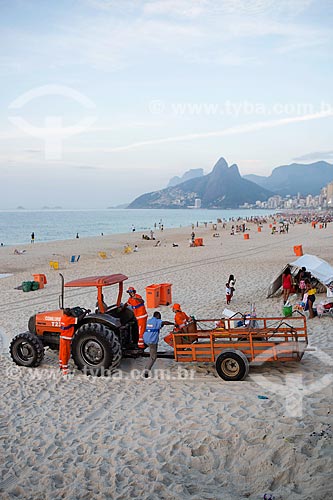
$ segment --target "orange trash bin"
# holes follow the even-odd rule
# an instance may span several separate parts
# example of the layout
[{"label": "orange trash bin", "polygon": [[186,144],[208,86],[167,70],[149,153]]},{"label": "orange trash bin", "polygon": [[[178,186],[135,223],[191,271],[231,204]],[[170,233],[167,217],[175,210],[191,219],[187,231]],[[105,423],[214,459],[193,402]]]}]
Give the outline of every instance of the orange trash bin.
[{"label": "orange trash bin", "polygon": [[44,285],[47,284],[47,280],[45,274],[33,274],[34,281],[35,281],[39,283],[39,287],[40,289],[44,288]]},{"label": "orange trash bin", "polygon": [[171,292],[172,284],[170,283],[163,283],[161,284],[160,285],[160,305],[165,305],[167,306],[171,304],[172,302],[172,290]]},{"label": "orange trash bin", "polygon": [[148,308],[155,308],[159,306],[160,304],[160,285],[158,284],[153,284],[146,287],[146,304]]},{"label": "orange trash bin", "polygon": [[243,238],[244,236],[244,240],[248,240],[249,238],[249,234],[248,233],[244,233]]},{"label": "orange trash bin", "polygon": [[302,245],[297,245],[293,247],[294,251],[294,254],[297,256],[303,256],[303,254]]},{"label": "orange trash bin", "polygon": [[257,229],[259,233],[260,232],[261,232],[262,229],[259,225]]},{"label": "orange trash bin", "polygon": [[195,246],[203,246],[203,238],[195,238],[194,243]]}]

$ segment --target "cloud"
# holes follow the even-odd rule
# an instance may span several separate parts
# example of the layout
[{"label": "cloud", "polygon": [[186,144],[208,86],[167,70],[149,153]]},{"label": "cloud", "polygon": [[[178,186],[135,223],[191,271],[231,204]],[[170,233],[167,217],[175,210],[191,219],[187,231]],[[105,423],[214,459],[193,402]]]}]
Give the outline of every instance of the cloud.
[{"label": "cloud", "polygon": [[311,152],[298,157],[293,158],[293,161],[308,161],[329,160],[333,160],[333,150],[329,150],[327,151]]},{"label": "cloud", "polygon": [[198,133],[167,137],[153,140],[140,141],[125,145],[108,148],[88,149],[90,148],[71,150],[70,153],[78,153],[99,152],[108,153],[126,151],[143,147],[169,143],[183,142],[188,141],[239,134],[277,127],[295,123],[310,121],[333,116],[333,109],[329,109],[330,110],[305,115],[258,122],[254,122],[232,127],[222,130]]},{"label": "cloud", "polygon": [[[19,48],[13,54],[13,48],[5,55],[2,63],[8,71],[23,71],[48,61],[49,68],[74,67],[87,65],[107,71],[115,71],[155,55],[161,58],[170,54],[188,62],[227,65],[247,65],[260,54],[263,59],[270,49],[283,53],[289,50],[298,50],[305,47],[321,45],[327,42],[331,36],[330,32],[323,27],[317,28],[315,24],[308,26],[300,18],[300,13],[305,11],[311,4],[310,0],[223,0],[163,0],[147,1],[123,0],[119,2],[108,0],[85,0],[86,9],[72,9],[68,21],[59,22],[50,33],[4,29],[4,46]],[[251,52],[251,45],[237,46],[237,42],[267,38],[268,43],[261,51]]]}]

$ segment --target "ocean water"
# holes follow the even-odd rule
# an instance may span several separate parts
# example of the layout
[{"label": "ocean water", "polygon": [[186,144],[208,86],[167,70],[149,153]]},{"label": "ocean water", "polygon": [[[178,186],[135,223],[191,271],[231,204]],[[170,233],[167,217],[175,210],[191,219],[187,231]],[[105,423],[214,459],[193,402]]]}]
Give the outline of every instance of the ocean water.
[{"label": "ocean water", "polygon": [[74,239],[77,232],[80,237],[90,237],[103,234],[107,235],[132,232],[132,224],[137,231],[150,231],[156,223],[157,231],[160,222],[167,228],[175,228],[203,222],[216,222],[217,218],[228,220],[232,218],[242,218],[254,216],[258,217],[273,214],[274,210],[248,210],[244,209],[232,210],[207,210],[203,209],[159,210],[139,209],[135,210],[125,209],[108,209],[104,210],[32,210],[0,211],[0,243],[6,245],[25,244],[30,243],[30,233],[35,232],[35,242]]}]

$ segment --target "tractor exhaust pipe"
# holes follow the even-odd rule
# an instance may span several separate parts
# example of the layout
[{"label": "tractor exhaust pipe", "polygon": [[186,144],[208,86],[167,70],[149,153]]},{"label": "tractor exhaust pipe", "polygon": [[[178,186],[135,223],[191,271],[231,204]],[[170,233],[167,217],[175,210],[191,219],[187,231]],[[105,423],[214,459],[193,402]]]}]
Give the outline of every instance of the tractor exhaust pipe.
[{"label": "tractor exhaust pipe", "polygon": [[64,310],[64,277],[60,272],[59,274],[61,278],[61,295],[59,297],[59,305],[60,309]]}]

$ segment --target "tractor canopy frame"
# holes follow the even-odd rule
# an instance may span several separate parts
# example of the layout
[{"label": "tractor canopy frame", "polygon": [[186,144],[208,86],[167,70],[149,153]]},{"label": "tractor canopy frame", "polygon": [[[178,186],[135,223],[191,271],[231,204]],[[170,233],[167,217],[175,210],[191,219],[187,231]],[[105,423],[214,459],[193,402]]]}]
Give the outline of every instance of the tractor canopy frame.
[{"label": "tractor canopy frame", "polygon": [[120,306],[123,292],[123,282],[129,278],[123,274],[111,274],[113,275],[94,276],[82,278],[64,283],[62,291],[62,306],[64,303],[64,287],[97,287],[97,296],[98,308],[101,313],[105,313],[106,309],[105,304],[103,300],[103,295],[102,291],[104,286],[109,286],[119,284],[118,293],[116,304],[118,307]]}]

